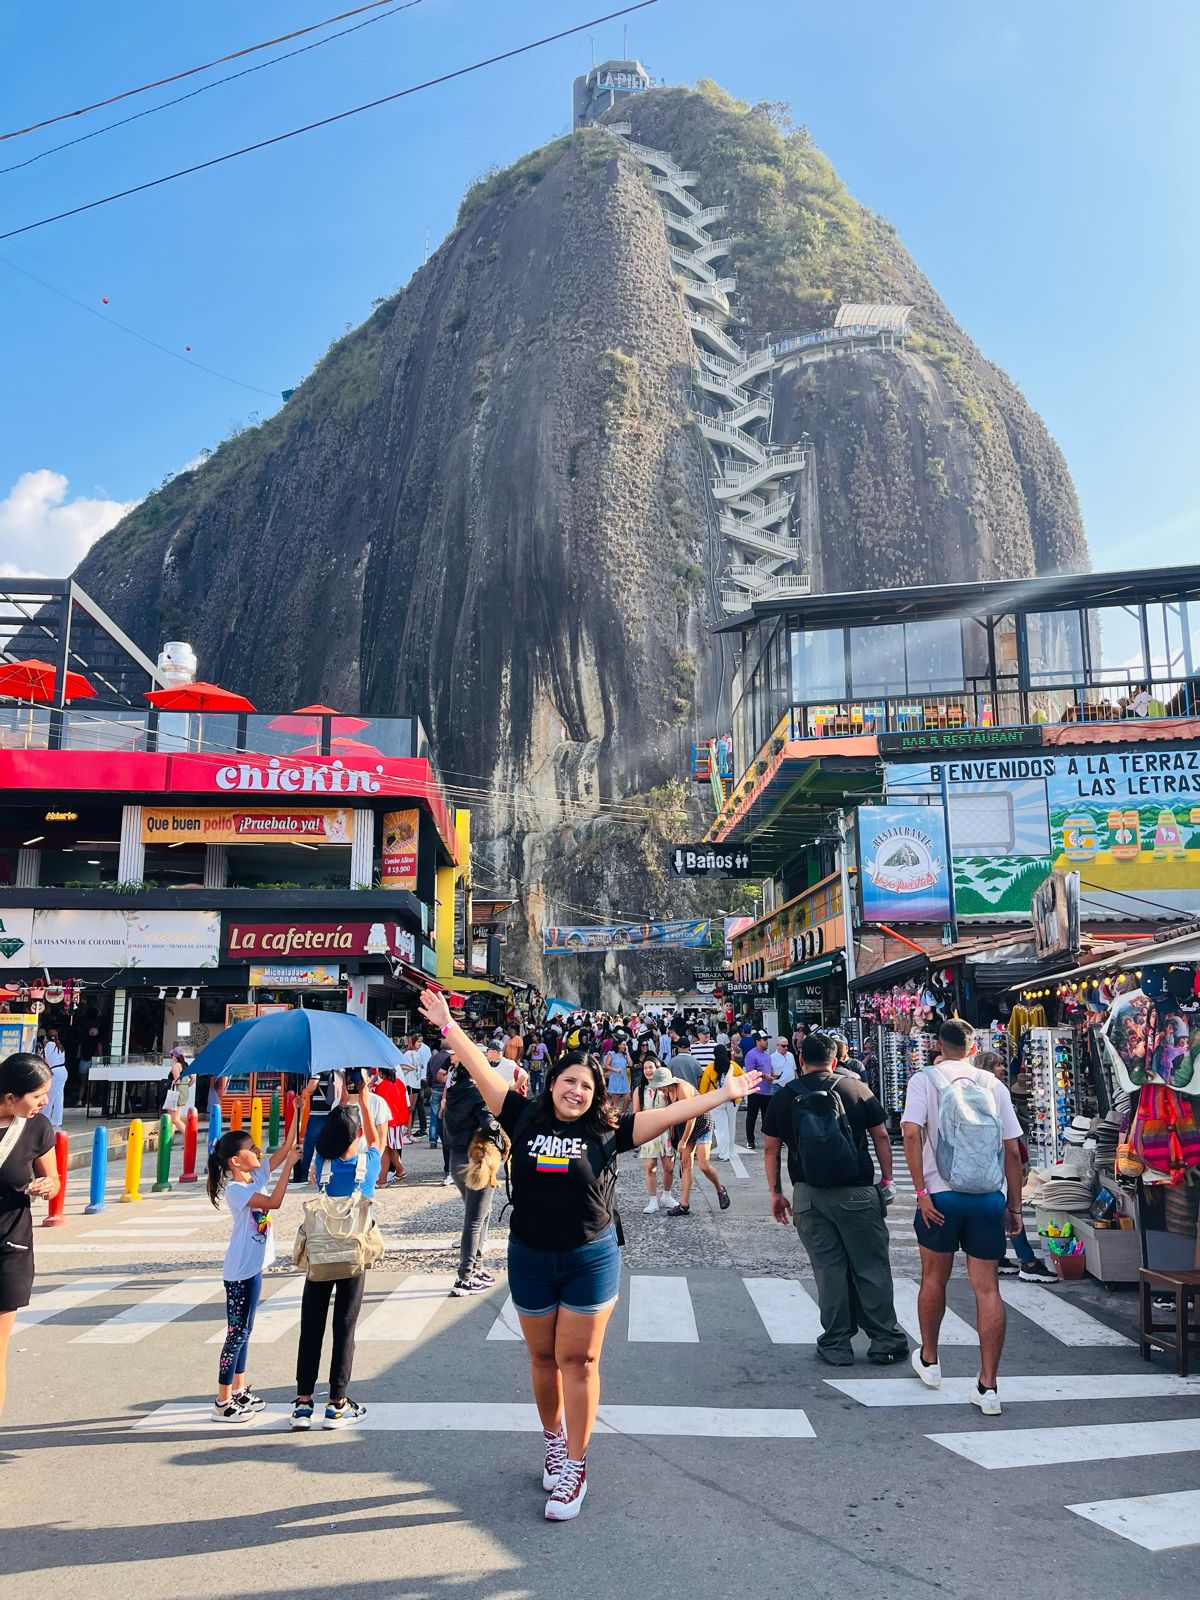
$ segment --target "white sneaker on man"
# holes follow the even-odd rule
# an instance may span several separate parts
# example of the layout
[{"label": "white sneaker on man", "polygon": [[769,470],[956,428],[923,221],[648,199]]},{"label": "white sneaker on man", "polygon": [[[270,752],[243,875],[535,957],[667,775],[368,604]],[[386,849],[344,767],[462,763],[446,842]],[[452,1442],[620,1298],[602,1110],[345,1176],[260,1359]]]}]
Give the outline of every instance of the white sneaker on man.
[{"label": "white sneaker on man", "polygon": [[660,1208],[670,1213],[679,1209],[679,1203],[675,1198],[672,1192],[668,1190],[663,1193],[660,1203]]},{"label": "white sneaker on man", "polygon": [[970,1402],[980,1409],[985,1416],[1001,1416],[1001,1406],[996,1388],[983,1389],[977,1379],[977,1384],[970,1394]]},{"label": "white sneaker on man", "polygon": [[659,1204],[657,1196],[652,1196],[643,1209],[643,1214],[649,1215],[657,1213],[659,1209]]},{"label": "white sneaker on man", "polygon": [[919,1343],[911,1352],[911,1364],[914,1371],[924,1386],[933,1389],[937,1389],[941,1387],[942,1377],[940,1363],[925,1364]]}]

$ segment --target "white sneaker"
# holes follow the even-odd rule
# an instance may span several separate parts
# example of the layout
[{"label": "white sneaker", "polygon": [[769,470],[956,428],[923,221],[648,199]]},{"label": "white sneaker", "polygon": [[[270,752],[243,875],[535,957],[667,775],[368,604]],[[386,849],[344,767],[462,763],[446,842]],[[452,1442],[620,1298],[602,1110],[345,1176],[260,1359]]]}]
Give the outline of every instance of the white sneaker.
[{"label": "white sneaker", "polygon": [[941,1387],[942,1378],[940,1363],[936,1362],[931,1365],[926,1365],[922,1358],[920,1345],[918,1344],[911,1353],[911,1364],[914,1371],[924,1386],[931,1389],[937,1389]]},{"label": "white sneaker", "polygon": [[643,1209],[643,1214],[649,1215],[656,1213],[659,1209],[659,1202],[656,1196],[650,1198],[648,1202]]},{"label": "white sneaker", "polygon": [[661,1208],[669,1213],[673,1212],[679,1208],[679,1203],[670,1191],[665,1191],[662,1196],[660,1203]]},{"label": "white sneaker", "polygon": [[1001,1406],[996,1388],[991,1388],[981,1391],[976,1383],[970,1394],[970,1401],[986,1416],[1001,1416]]},{"label": "white sneaker", "polygon": [[448,1174],[442,1179],[442,1186],[454,1186],[454,1178]]}]

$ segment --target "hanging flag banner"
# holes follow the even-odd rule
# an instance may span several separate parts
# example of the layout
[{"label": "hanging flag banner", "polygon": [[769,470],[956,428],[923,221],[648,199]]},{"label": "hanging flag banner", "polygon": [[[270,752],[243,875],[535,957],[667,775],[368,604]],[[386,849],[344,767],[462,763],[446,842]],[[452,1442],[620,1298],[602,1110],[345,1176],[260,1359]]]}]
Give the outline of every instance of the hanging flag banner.
[{"label": "hanging flag banner", "polygon": [[417,872],[419,829],[419,810],[415,809],[388,812],[383,815],[382,886],[387,889],[402,889],[415,892],[417,885]]},{"label": "hanging flag banner", "polygon": [[890,807],[860,807],[857,813],[864,921],[888,923],[899,921],[947,921],[951,914],[950,880],[945,815],[940,806]]},{"label": "hanging flag banner", "polygon": [[647,947],[660,948],[696,948],[708,944],[711,932],[711,921],[706,920],[680,920],[641,924],[627,924],[603,926],[564,926],[543,928],[543,954],[590,954]]}]

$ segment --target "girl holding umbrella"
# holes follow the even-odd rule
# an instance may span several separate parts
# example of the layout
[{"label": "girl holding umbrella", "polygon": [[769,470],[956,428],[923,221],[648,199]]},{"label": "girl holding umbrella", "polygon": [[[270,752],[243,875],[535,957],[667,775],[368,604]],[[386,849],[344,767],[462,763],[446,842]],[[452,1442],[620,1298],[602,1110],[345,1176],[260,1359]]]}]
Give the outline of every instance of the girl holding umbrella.
[{"label": "girl holding umbrella", "polygon": [[445,996],[429,989],[421,996],[421,1010],[462,1063],[511,1142],[512,1211],[508,1261],[510,1290],[530,1356],[533,1394],[544,1429],[545,1457],[542,1482],[551,1495],[544,1509],[547,1520],[564,1521],[578,1516],[586,1491],[586,1451],[599,1404],[599,1363],[605,1331],[618,1297],[620,1266],[614,1211],[617,1157],[671,1129],[755,1090],[758,1073],[727,1077],[723,1088],[683,1103],[617,1117],[610,1103],[600,1063],[580,1050],[569,1051],[549,1068],[544,1091],[533,1101],[516,1094],[452,1017]]}]

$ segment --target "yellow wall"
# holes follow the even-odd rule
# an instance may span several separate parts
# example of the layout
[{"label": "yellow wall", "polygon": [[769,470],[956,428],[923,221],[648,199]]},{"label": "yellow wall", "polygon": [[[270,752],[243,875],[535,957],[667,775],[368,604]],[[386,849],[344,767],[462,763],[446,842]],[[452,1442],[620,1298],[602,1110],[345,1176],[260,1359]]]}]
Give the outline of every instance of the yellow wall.
[{"label": "yellow wall", "polygon": [[[451,983],[454,975],[453,965],[455,888],[461,879],[470,891],[471,875],[470,811],[460,809],[454,812],[458,848],[459,866],[438,867],[436,877],[436,909],[434,935],[436,962],[436,975],[439,981]],[[471,917],[468,908],[468,924]]]}]

